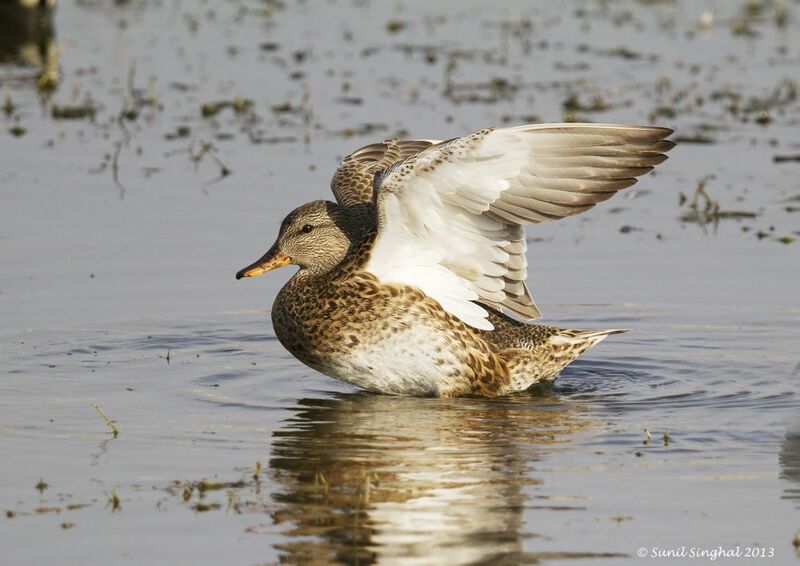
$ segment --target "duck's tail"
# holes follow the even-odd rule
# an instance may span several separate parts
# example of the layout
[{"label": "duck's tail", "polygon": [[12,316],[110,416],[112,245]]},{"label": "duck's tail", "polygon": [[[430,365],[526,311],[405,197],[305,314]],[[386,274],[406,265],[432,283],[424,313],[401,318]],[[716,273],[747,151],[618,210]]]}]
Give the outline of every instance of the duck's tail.
[{"label": "duck's tail", "polygon": [[580,330],[553,328],[552,333],[542,342],[530,349],[511,349],[504,352],[504,357],[508,364],[511,375],[510,390],[517,391],[527,389],[537,382],[554,380],[560,371],[583,353],[603,340],[609,335],[623,333],[628,329],[586,330]]},{"label": "duck's tail", "polygon": [[567,345],[572,348],[580,349],[579,354],[594,346],[610,335],[624,333],[629,329],[586,330],[558,329],[550,338],[550,342],[556,345],[562,344]]},{"label": "duck's tail", "polygon": [[567,365],[573,361],[579,356],[603,340],[608,336],[614,334],[624,333],[628,329],[588,330],[556,329],[549,339],[548,344],[554,367],[553,378]]}]

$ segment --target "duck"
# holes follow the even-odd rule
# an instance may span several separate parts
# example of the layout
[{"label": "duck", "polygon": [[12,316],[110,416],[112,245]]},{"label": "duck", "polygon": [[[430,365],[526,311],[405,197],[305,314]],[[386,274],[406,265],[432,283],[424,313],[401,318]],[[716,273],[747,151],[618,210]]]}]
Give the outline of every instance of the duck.
[{"label": "duck", "polygon": [[566,365],[609,336],[626,329],[576,330],[531,323],[542,315],[527,286],[526,225],[554,221],[584,212],[629,186],[664,161],[675,143],[666,139],[673,131],[666,127],[586,123],[562,123],[483,129],[465,136],[442,141],[430,139],[391,139],[359,148],[342,160],[330,182],[335,201],[317,200],[299,205],[283,219],[275,242],[263,256],[238,272],[235,279],[255,277],[289,264],[299,267],[273,301],[271,316],[276,339],[300,362],[323,374],[375,393],[404,396],[453,397],[469,396],[496,397],[526,390],[540,382],[552,382]]}]

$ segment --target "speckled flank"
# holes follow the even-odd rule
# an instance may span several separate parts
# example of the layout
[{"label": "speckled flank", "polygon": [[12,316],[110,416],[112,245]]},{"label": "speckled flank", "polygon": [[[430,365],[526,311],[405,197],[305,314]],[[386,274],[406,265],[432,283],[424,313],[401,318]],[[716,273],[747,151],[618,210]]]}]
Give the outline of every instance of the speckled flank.
[{"label": "speckled flank", "polygon": [[340,272],[324,278],[294,277],[280,292],[274,304],[272,314],[274,328],[281,343],[300,360],[319,371],[367,389],[391,394],[410,395],[454,396],[473,394],[495,396],[508,389],[510,376],[506,365],[491,345],[480,337],[477,332],[443,310],[438,304],[414,288],[395,285],[380,285],[372,275],[362,272],[352,272],[345,276]]}]

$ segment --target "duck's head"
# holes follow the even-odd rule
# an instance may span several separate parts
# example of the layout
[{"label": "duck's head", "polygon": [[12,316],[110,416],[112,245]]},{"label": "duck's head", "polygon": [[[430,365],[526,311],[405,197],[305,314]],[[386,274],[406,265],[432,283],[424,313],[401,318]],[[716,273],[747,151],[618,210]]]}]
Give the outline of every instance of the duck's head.
[{"label": "duck's head", "polygon": [[302,205],[288,214],[282,222],[277,239],[270,249],[259,259],[236,274],[236,280],[246,277],[254,277],[283,266],[293,264],[310,273],[325,273],[340,263],[346,255],[351,244],[345,228],[345,217],[340,206],[335,203],[322,200],[317,200]]}]

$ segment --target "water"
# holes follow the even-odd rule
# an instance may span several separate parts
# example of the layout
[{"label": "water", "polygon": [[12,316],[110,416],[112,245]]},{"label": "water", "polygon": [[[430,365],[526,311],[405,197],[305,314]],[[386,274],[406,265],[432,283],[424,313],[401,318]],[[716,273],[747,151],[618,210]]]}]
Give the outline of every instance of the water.
[{"label": "water", "polygon": [[[772,158],[800,154],[800,102],[793,90],[800,61],[800,5],[704,2],[537,4],[305,2],[129,2],[114,4],[63,1],[48,28],[1,48],[0,81],[14,108],[2,121],[0,188],[0,447],[0,544],[7,563],[286,563],[411,564],[632,563],[639,549],[760,547],[782,565],[797,557],[791,542],[800,527],[799,259],[800,164]],[[233,274],[267,249],[285,212],[307,199],[328,198],[328,181],[339,158],[357,146],[394,135],[450,138],[492,124],[563,120],[564,112],[595,121],[656,122],[675,127],[681,142],[657,173],[586,215],[529,229],[530,286],[549,323],[578,328],[628,327],[566,369],[555,385],[501,399],[404,399],[365,394],[300,366],[275,340],[266,312],[288,272],[236,283]],[[722,210],[755,213],[755,217],[685,221],[697,184],[711,174],[704,187]],[[61,70],[61,83],[51,95],[36,86],[43,57]],[[54,119],[52,106],[91,106],[94,119]],[[115,438],[92,402],[117,423]],[[232,105],[210,115],[220,100]]]}]

